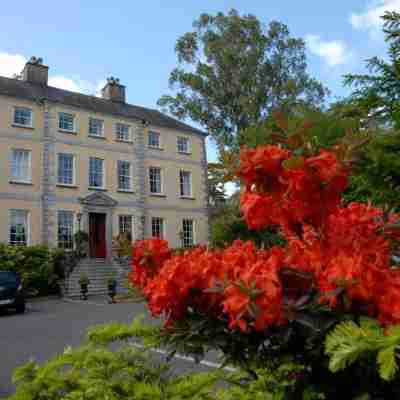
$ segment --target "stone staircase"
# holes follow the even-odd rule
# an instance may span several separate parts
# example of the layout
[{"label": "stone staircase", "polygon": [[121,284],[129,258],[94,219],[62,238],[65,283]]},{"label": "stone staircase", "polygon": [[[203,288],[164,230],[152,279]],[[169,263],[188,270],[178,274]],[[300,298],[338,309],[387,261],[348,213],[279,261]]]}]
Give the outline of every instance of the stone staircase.
[{"label": "stone staircase", "polygon": [[84,273],[89,277],[90,283],[88,286],[88,296],[108,294],[107,281],[111,274],[114,274],[117,280],[117,293],[126,292],[124,285],[130,271],[130,266],[127,261],[119,262],[112,259],[107,259],[85,258],[80,261],[66,280],[65,296],[75,298],[80,297],[80,287],[79,280],[82,273]]}]

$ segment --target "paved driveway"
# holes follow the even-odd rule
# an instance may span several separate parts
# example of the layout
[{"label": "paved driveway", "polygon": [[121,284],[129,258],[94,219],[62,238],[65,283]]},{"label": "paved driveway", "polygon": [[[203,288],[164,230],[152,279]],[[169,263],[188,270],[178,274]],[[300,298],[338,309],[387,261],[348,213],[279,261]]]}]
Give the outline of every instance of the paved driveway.
[{"label": "paved driveway", "polygon": [[[28,361],[33,358],[40,363],[63,351],[66,346],[77,346],[84,340],[86,329],[93,325],[112,321],[129,322],[137,315],[145,313],[145,305],[136,303],[114,304],[108,305],[105,298],[98,298],[87,301],[68,301],[60,299],[33,302],[28,304],[26,314],[18,315],[8,312],[0,314],[0,400],[15,391],[10,379],[14,368]],[[202,370],[207,366],[198,366],[189,361],[177,358],[175,365],[177,371]]]}]

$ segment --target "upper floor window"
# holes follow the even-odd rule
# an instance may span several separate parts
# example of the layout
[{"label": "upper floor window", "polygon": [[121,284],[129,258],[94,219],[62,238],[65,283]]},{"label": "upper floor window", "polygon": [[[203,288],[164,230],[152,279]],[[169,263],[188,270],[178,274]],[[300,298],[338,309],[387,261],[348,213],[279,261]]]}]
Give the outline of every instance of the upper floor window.
[{"label": "upper floor window", "polygon": [[126,161],[118,161],[118,188],[119,190],[130,191],[132,190],[132,165],[130,162]]},{"label": "upper floor window", "polygon": [[183,153],[187,154],[190,153],[190,141],[188,138],[184,137],[178,137],[177,142],[178,153]]},{"label": "upper floor window", "polygon": [[16,182],[27,183],[32,183],[31,170],[31,151],[29,150],[17,149],[13,149],[11,157],[11,177],[12,181]]},{"label": "upper floor window", "polygon": [[154,148],[159,148],[161,147],[160,140],[160,135],[158,132],[150,131],[148,135],[148,146]]},{"label": "upper floor window", "polygon": [[58,183],[65,185],[75,185],[75,156],[71,154],[60,153],[58,156]]},{"label": "upper floor window", "polygon": [[119,231],[120,235],[126,235],[128,239],[128,240],[132,241],[133,226],[132,222],[133,218],[132,215],[119,215]]},{"label": "upper floor window", "polygon": [[17,125],[27,126],[28,127],[32,127],[32,110],[28,108],[24,107],[15,107],[14,110],[14,116],[13,123]]},{"label": "upper floor window", "polygon": [[89,119],[89,134],[90,136],[103,137],[104,135],[104,121],[100,119],[90,118]]},{"label": "upper floor window", "polygon": [[104,160],[98,158],[90,157],[89,162],[89,187],[94,188],[99,188],[103,189],[105,187],[104,176]]},{"label": "upper floor window", "polygon": [[165,238],[164,237],[164,222],[163,218],[155,217],[153,217],[151,221],[152,237],[157,237],[161,239]]},{"label": "upper floor window", "polygon": [[116,131],[116,137],[118,141],[123,141],[127,142],[131,141],[130,134],[130,126],[126,124],[120,123],[116,123],[115,127]]},{"label": "upper floor window", "polygon": [[73,114],[61,112],[59,114],[59,129],[67,131],[74,132],[75,130],[75,117]]},{"label": "upper floor window", "polygon": [[193,220],[189,219],[183,219],[182,224],[182,244],[184,248],[188,248],[193,246],[194,244],[194,224]]},{"label": "upper floor window", "polygon": [[191,197],[192,195],[192,191],[191,172],[187,171],[180,171],[180,195],[183,197]]},{"label": "upper floor window", "polygon": [[58,211],[58,247],[64,249],[68,250],[72,250],[74,246],[74,215],[73,211]]},{"label": "upper floor window", "polygon": [[9,219],[9,244],[14,245],[21,245],[25,246],[28,244],[29,238],[28,239],[29,231],[28,222],[29,216],[29,212],[25,210],[14,209],[10,210]]},{"label": "upper floor window", "polygon": [[162,194],[162,173],[161,168],[155,167],[150,167],[149,170],[150,193],[155,194]]}]

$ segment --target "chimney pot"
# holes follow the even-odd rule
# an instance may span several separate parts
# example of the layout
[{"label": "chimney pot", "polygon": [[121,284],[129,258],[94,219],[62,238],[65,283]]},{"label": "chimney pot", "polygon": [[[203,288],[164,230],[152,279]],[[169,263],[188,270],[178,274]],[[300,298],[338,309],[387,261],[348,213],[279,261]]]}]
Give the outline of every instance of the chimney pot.
[{"label": "chimney pot", "polygon": [[125,103],[125,86],[124,86],[120,84],[120,80],[111,76],[111,77],[107,78],[107,82],[105,86],[102,90],[102,96],[104,99],[119,102]]},{"label": "chimney pot", "polygon": [[38,84],[44,85],[48,85],[48,71],[49,67],[43,64],[43,58],[39,57],[32,56],[26,64],[22,72],[22,79],[25,81]]}]

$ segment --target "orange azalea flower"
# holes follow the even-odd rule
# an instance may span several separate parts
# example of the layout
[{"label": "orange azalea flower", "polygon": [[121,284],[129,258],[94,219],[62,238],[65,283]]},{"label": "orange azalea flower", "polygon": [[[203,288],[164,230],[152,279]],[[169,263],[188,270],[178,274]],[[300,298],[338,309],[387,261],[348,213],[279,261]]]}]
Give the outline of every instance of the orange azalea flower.
[{"label": "orange azalea flower", "polygon": [[243,149],[241,155],[241,167],[237,174],[244,182],[246,187],[241,196],[241,209],[249,228],[260,229],[270,225],[279,225],[287,241],[285,247],[266,250],[256,249],[253,243],[237,241],[224,250],[192,249],[174,257],[165,241],[154,239],[136,242],[133,251],[131,281],[142,288],[150,309],[154,316],[166,315],[168,324],[184,318],[191,309],[227,322],[227,327],[231,329],[263,331],[272,326],[285,323],[284,296],[295,301],[313,288],[319,292],[323,301],[334,307],[338,305],[339,287],[354,305],[354,310],[378,317],[383,324],[400,323],[400,270],[392,269],[390,263],[393,243],[399,240],[398,216],[384,214],[382,210],[368,205],[355,203],[341,207],[341,195],[347,186],[349,170],[341,165],[334,154],[324,150],[315,156],[298,158],[296,162],[283,162],[290,159],[292,153],[277,146],[266,145],[253,149]]}]

